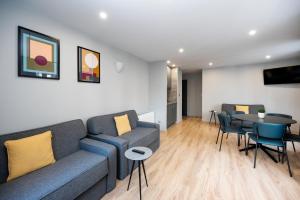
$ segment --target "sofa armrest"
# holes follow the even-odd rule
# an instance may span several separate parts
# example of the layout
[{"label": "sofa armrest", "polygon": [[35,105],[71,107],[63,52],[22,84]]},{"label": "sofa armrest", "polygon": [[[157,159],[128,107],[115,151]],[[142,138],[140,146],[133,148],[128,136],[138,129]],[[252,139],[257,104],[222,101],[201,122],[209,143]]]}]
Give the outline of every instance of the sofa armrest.
[{"label": "sofa armrest", "polygon": [[138,127],[155,128],[160,129],[160,125],[155,123],[148,122],[142,121],[138,121],[137,124]]},{"label": "sofa armrest", "polygon": [[117,157],[116,159],[117,153],[116,149],[113,145],[107,144],[103,142],[90,139],[86,138],[85,138],[80,141],[80,149],[94,153],[99,154],[106,157],[108,161],[108,165],[107,186],[106,190],[109,192],[115,188],[116,184],[117,164]]},{"label": "sofa armrest", "polygon": [[94,140],[100,141],[115,146],[117,149],[117,174],[118,178],[122,180],[123,179],[128,175],[128,162],[126,157],[125,156],[125,152],[128,148],[128,141],[124,139],[119,137],[115,137],[103,134],[93,135],[94,134],[89,134],[88,137]]}]

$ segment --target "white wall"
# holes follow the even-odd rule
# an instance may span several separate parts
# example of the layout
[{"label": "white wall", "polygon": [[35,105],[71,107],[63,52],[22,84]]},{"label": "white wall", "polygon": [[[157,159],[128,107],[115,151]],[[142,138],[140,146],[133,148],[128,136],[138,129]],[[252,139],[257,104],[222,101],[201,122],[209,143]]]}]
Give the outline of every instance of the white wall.
[{"label": "white wall", "polygon": [[[263,69],[268,68],[279,67],[300,64],[300,59],[285,61],[269,64],[264,64],[248,66],[217,68],[203,70],[203,121],[209,121],[209,110],[214,109],[220,111],[222,103],[259,104],[264,104],[267,112],[285,113],[291,115],[300,123],[300,84],[267,85],[265,86],[263,82]],[[296,126],[294,126],[295,130]]]},{"label": "white wall", "polygon": [[[148,65],[146,62],[129,54],[100,43],[81,33],[42,16],[36,15],[33,11],[29,11],[22,8],[22,1],[8,5],[2,4],[0,7],[0,45],[0,66],[1,70],[0,81],[0,134],[43,126],[68,120],[79,118],[85,120],[91,116],[131,109],[136,109],[139,113],[148,111],[149,76]],[[60,39],[60,80],[46,80],[18,77],[17,72],[17,26],[20,25],[39,32],[53,36]],[[101,52],[101,83],[99,84],[77,82],[77,45]],[[124,63],[125,68],[123,72],[119,74],[114,70],[116,60]]]},{"label": "white wall", "polygon": [[178,75],[177,82],[177,122],[183,121],[182,120],[182,72],[178,67],[177,70],[177,77]]},{"label": "white wall", "polygon": [[167,120],[167,67],[165,61],[162,61],[158,62],[154,62],[149,64],[149,110],[155,112],[155,119],[156,123],[159,123],[160,125],[161,130],[166,130],[167,126],[166,124]]},{"label": "white wall", "polygon": [[199,72],[184,74],[183,75],[183,80],[187,80],[187,116],[191,116],[200,117],[202,116],[202,73],[201,71]]}]

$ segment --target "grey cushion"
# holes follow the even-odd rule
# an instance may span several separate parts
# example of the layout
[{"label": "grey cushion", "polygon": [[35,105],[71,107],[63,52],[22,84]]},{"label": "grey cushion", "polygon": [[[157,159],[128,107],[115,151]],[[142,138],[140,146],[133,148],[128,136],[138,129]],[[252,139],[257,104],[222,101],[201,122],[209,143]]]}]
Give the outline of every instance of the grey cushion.
[{"label": "grey cushion", "polygon": [[130,132],[120,136],[120,137],[129,141],[129,148],[135,146],[147,146],[149,145],[156,140],[159,136],[159,134],[158,129],[154,128],[148,128],[136,127],[138,128],[134,129]]},{"label": "grey cushion", "polygon": [[75,198],[106,176],[108,171],[107,166],[107,161],[105,157],[97,154],[81,150],[66,157],[58,161],[54,164],[35,171],[31,173],[1,185],[0,190],[0,195],[1,199],[18,200],[54,199],[58,200],[63,199],[73,199]]},{"label": "grey cushion", "polygon": [[11,140],[18,139],[38,134],[46,131],[51,130],[53,135],[52,141],[53,149],[56,160],[58,160],[62,158],[79,150],[79,139],[86,137],[86,131],[82,120],[78,119],[79,120],[75,120],[62,123],[44,127],[25,131],[18,132],[10,134],[4,135],[0,135],[0,184],[5,182],[8,175],[7,160],[7,156],[6,149],[3,143],[7,140]]},{"label": "grey cushion", "polygon": [[130,122],[131,128],[133,129],[137,127],[138,116],[134,110],[128,110],[130,111],[126,111],[112,114],[99,116],[93,117],[89,119],[88,118],[87,124],[88,132],[91,134],[99,134],[101,133],[107,135],[114,136],[118,136],[116,127],[114,119],[115,116],[119,116],[122,115],[127,114]]}]

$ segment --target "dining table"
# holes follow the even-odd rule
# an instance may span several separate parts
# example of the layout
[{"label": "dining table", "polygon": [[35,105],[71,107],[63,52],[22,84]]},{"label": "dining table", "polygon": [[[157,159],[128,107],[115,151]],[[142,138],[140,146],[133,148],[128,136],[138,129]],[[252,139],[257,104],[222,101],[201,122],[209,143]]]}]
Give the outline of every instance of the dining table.
[{"label": "dining table", "polygon": [[[269,116],[267,115],[263,118],[259,118],[257,114],[235,114],[231,116],[234,119],[239,120],[241,121],[241,125],[243,128],[243,122],[246,121],[256,123],[269,123],[278,124],[289,125],[297,123],[297,121],[292,119],[276,116]],[[268,151],[273,151],[275,150],[271,148],[264,145],[259,145],[259,148],[270,157],[273,161],[277,163],[278,162],[277,159]],[[247,151],[253,149],[255,149],[255,144],[249,144],[249,146],[242,149],[239,150],[241,151]],[[245,128],[246,132],[251,132],[251,128]]]}]

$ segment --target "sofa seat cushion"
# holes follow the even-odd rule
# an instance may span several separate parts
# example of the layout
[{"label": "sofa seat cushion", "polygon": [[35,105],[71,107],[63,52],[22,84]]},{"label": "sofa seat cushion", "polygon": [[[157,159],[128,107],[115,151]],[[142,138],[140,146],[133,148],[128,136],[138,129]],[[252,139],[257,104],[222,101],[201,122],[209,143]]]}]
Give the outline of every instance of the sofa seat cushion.
[{"label": "sofa seat cushion", "polygon": [[136,146],[148,146],[156,140],[159,136],[159,134],[158,129],[154,128],[137,127],[130,132],[120,136],[120,137],[129,141],[129,148]]},{"label": "sofa seat cushion", "polygon": [[45,167],[21,177],[1,185],[0,186],[0,195],[1,199],[19,200],[20,199],[26,200],[47,199],[73,199],[91,187],[108,174],[108,166],[106,158],[103,156],[85,151],[80,150],[62,159],[58,160],[55,164]]}]

